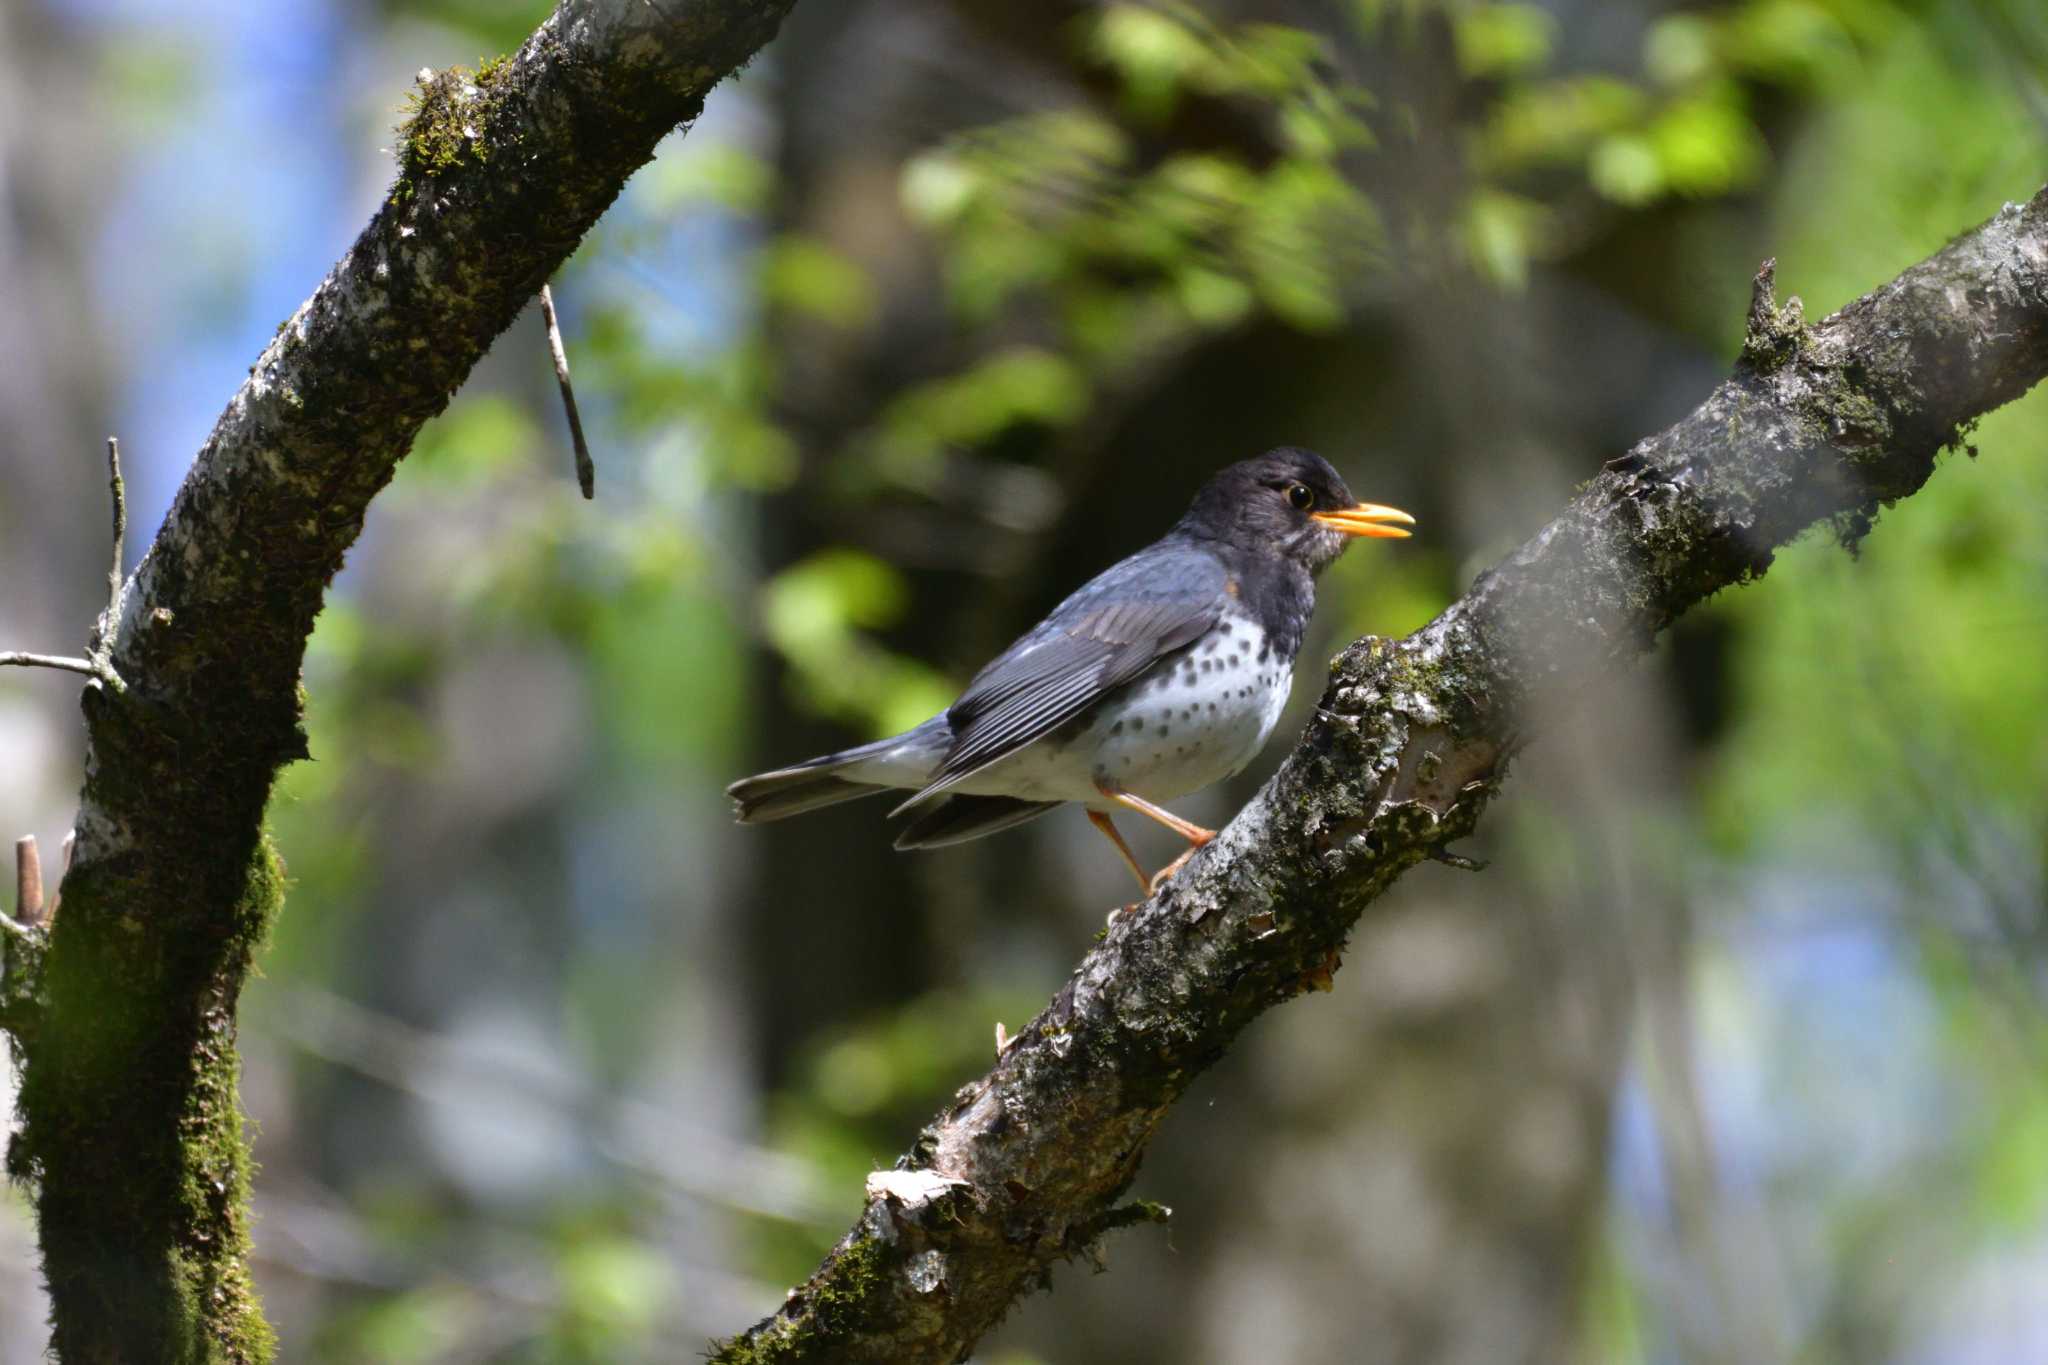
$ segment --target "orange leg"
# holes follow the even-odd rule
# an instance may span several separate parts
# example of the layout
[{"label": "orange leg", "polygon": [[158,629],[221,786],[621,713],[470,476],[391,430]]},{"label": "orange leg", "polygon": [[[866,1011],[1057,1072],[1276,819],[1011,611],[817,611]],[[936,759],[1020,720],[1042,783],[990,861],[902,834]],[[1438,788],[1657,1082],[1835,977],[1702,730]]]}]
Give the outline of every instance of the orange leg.
[{"label": "orange leg", "polygon": [[1089,821],[1110,840],[1138,880],[1146,895],[1150,893],[1150,881],[1128,846],[1113,824],[1108,814],[1090,809],[1087,813]]},{"label": "orange leg", "polygon": [[[1110,801],[1155,820],[1185,838],[1191,847],[1148,880],[1139,872],[1148,894],[1152,893],[1179,871],[1193,852],[1216,838],[1216,831],[1204,828],[1182,819],[1162,808],[1131,793],[1106,786],[1098,782],[1097,789]],[[1119,837],[1117,843],[1135,872],[1139,866]],[[1100,823],[1107,824],[1106,814]]]}]

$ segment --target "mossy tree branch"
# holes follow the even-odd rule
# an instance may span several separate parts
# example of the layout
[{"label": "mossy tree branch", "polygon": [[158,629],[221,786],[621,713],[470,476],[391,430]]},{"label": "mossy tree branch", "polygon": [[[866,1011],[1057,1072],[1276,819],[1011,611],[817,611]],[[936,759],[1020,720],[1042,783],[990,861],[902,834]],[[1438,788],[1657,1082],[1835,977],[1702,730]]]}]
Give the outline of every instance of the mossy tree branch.
[{"label": "mossy tree branch", "polygon": [[247,1275],[249,1165],[237,1093],[236,1006],[252,953],[281,902],[282,873],[263,835],[262,815],[279,767],[304,754],[298,681],[305,643],[331,577],[421,425],[444,407],[484,351],[552,275],[664,135],[697,115],[710,88],[769,41],[794,0],[566,0],[512,57],[421,79],[399,149],[399,174],[390,197],[328,277],[264,350],[201,450],[156,539],[103,627],[98,646],[128,690],[86,690],[88,746],[75,856],[45,953],[15,952],[13,962],[38,969],[33,1020],[7,1015],[24,1072],[9,1173],[33,1183],[57,1359],[67,1362],[258,1361],[274,1349]]},{"label": "mossy tree branch", "polygon": [[1758,275],[1745,344],[1732,376],[1683,421],[1610,462],[1551,522],[1424,629],[1400,642],[1361,639],[1337,660],[1316,715],[1284,767],[1174,883],[1114,927],[983,1078],[963,1088],[890,1172],[871,1177],[861,1219],[776,1313],[715,1353],[721,1362],[948,1362],[962,1357],[1023,1293],[1114,1226],[1154,1214],[1154,1205],[1117,1205],[1166,1111],[1254,1017],[1309,988],[1327,988],[1350,930],[1395,878],[1472,830],[1515,754],[1557,710],[1631,664],[1677,616],[1716,591],[1764,574],[1777,549],[1822,522],[1853,543],[1881,508],[1916,491],[1979,415],[2015,398],[2048,373],[2048,189],[1813,327],[1773,298],[1769,265]]}]

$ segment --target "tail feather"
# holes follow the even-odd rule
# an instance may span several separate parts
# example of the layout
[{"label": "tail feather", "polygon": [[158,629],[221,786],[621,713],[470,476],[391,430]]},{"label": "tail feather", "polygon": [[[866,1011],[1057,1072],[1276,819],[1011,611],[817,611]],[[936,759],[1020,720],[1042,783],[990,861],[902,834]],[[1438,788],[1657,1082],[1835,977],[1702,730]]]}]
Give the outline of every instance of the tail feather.
[{"label": "tail feather", "polygon": [[[884,791],[899,791],[925,786],[950,742],[943,714],[905,734],[739,780],[726,788],[740,823],[761,823],[790,817]],[[896,849],[938,848],[994,833],[1041,816],[1062,803],[945,791],[926,796],[895,841]]]},{"label": "tail feather", "polygon": [[782,819],[884,791],[886,787],[844,779],[827,770],[809,770],[796,768],[762,774],[737,781],[727,788],[727,794],[735,803],[738,823],[760,823]]},{"label": "tail feather", "polygon": [[741,779],[726,789],[736,808],[739,823],[761,823],[785,818],[891,789],[886,786],[854,780],[840,775],[844,770],[886,751],[895,741],[887,740],[811,759],[803,763]]},{"label": "tail feather", "polygon": [[946,794],[902,830],[893,844],[899,850],[938,848],[991,834],[1039,817],[1062,803],[1058,802],[1034,802],[1011,797]]}]

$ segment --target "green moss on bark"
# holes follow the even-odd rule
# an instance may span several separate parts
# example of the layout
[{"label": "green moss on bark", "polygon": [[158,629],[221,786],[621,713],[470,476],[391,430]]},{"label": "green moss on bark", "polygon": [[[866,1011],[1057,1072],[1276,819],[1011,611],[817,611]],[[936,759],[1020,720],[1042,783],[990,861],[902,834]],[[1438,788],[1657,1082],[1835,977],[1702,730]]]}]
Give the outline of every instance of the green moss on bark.
[{"label": "green moss on bark", "polygon": [[9,1174],[34,1185],[46,1274],[53,1303],[53,1351],[65,1362],[155,1361],[235,1365],[271,1360],[275,1344],[248,1277],[250,1161],[241,1118],[234,1001],[284,893],[283,871],[266,839],[232,866],[240,889],[225,900],[226,913],[189,921],[191,933],[166,941],[146,932],[138,917],[165,909],[164,891],[152,869],[118,866],[119,859],[82,863],[68,876],[45,970],[51,1008],[23,1050],[22,1127],[8,1150]]},{"label": "green moss on bark", "polygon": [[406,100],[406,117],[398,128],[398,174],[390,197],[394,204],[412,199],[423,181],[489,162],[496,139],[489,135],[508,91],[512,90],[510,58],[502,56],[481,62],[474,72],[458,65],[438,73],[422,73]]},{"label": "green moss on bark", "polygon": [[712,1365],[794,1365],[798,1362],[824,1362],[842,1359],[845,1343],[854,1336],[875,1300],[878,1286],[886,1271],[887,1249],[879,1238],[863,1230],[835,1251],[813,1280],[794,1293],[802,1298],[794,1313],[774,1319],[766,1329],[721,1343],[709,1359]]}]

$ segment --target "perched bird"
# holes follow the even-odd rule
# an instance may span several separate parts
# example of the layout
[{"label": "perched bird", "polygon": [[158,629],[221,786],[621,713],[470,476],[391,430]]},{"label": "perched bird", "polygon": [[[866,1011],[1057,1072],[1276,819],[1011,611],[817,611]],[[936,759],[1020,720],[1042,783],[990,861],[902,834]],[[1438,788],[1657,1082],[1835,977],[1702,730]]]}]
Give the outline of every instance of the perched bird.
[{"label": "perched bird", "polygon": [[[914,792],[890,814],[913,816],[894,843],[898,849],[942,847],[1021,824],[1067,802],[1080,802],[1149,893],[1215,835],[1158,805],[1236,774],[1260,751],[1284,708],[1314,598],[1314,580],[1357,536],[1403,538],[1414,519],[1397,509],[1356,501],[1334,468],[1305,448],[1281,448],[1227,467],[1211,479],[1168,535],[1092,579],[980,671],[950,708],[903,734],[734,782],[728,789],[742,824],[780,819],[888,789]],[[1119,807],[1152,818],[1188,840],[1190,848],[1149,879],[1109,817]]]}]

